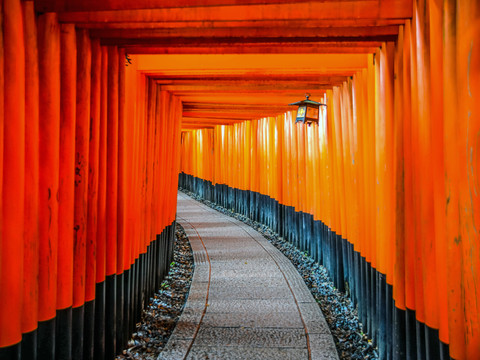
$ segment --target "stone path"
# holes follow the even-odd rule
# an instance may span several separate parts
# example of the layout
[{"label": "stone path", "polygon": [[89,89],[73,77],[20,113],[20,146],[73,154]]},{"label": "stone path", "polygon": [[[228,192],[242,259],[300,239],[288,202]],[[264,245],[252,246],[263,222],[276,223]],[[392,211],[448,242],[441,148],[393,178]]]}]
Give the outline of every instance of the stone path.
[{"label": "stone path", "polygon": [[338,359],[333,339],[321,311],[297,271],[286,257],[256,231],[243,223],[213,210],[179,192],[178,201],[177,220],[184,228],[190,240],[194,254],[195,270],[188,300],[184,311],[171,337],[159,359],[318,359]]}]

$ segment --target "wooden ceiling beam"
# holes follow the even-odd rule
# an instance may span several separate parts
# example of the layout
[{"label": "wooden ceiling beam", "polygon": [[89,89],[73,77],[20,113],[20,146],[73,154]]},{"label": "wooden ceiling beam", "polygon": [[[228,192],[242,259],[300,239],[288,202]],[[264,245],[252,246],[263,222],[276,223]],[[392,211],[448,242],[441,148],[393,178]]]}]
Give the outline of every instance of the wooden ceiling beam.
[{"label": "wooden ceiling beam", "polygon": [[201,86],[205,87],[216,86],[221,86],[239,88],[257,86],[264,88],[270,88],[274,89],[278,86],[294,87],[299,85],[312,87],[312,88],[326,84],[330,84],[333,82],[342,82],[346,80],[348,76],[339,76],[319,75],[321,76],[301,77],[280,78],[272,77],[256,77],[252,76],[247,78],[246,77],[228,78],[216,77],[218,78],[201,77],[185,79],[175,79],[161,78],[155,79],[157,84],[161,86],[169,86],[181,88],[181,87],[185,86],[187,91],[191,87]]},{"label": "wooden ceiling beam", "polygon": [[95,30],[121,30],[125,29],[140,30],[155,29],[170,30],[180,30],[184,28],[198,29],[199,31],[203,29],[230,28],[240,29],[257,28],[273,29],[276,28],[300,28],[307,29],[326,28],[385,27],[405,24],[403,19],[384,19],[368,18],[366,19],[325,19],[319,20],[315,19],[297,20],[293,19],[287,20],[260,20],[220,21],[174,21],[152,22],[113,22],[105,23],[101,22],[89,23],[78,23],[77,26],[84,28]]},{"label": "wooden ceiling beam", "polygon": [[300,45],[296,44],[288,46],[274,45],[252,45],[247,47],[243,46],[222,46],[188,47],[186,46],[172,47],[145,45],[133,45],[125,46],[126,52],[129,54],[187,55],[222,54],[367,54],[372,53],[380,46],[379,42],[372,43],[336,44],[306,44]]},{"label": "wooden ceiling beam", "polygon": [[[339,37],[348,39],[367,38],[365,39],[378,38],[388,36],[396,37],[398,35],[399,25],[379,26],[333,27],[317,27],[313,28],[297,27],[290,26],[268,28],[266,27],[235,28],[231,27],[213,28],[214,27],[204,28],[191,27],[179,28],[133,29],[118,29],[90,30],[90,34],[94,37],[100,38],[106,41],[106,39],[142,40],[151,39],[158,41],[165,38],[170,39],[193,39],[187,41],[198,41],[199,38],[204,39],[218,39],[219,42],[225,42],[225,39],[232,39],[232,42],[240,41],[239,39],[248,39],[253,42],[264,42],[268,39],[294,39],[298,39],[303,42],[314,42],[320,39],[326,39]],[[252,39],[260,39],[257,41],[252,41]]]},{"label": "wooden ceiling beam", "polygon": [[180,94],[204,92],[217,93],[228,93],[232,95],[242,93],[262,93],[266,91],[273,93],[283,93],[287,91],[296,91],[294,90],[311,91],[326,90],[334,86],[340,85],[343,81],[336,81],[338,82],[333,82],[313,84],[304,84],[300,83],[271,85],[261,85],[253,83],[249,85],[238,86],[234,85],[220,85],[222,84],[214,85],[161,85],[160,88],[171,92]]},{"label": "wooden ceiling beam", "polygon": [[234,103],[230,104],[211,102],[212,103],[198,102],[183,102],[183,110],[193,111],[200,110],[198,111],[211,110],[230,110],[234,109],[241,110],[263,111],[267,111],[273,108],[278,109],[286,109],[290,108],[283,103],[281,106],[265,104],[261,103],[257,104],[252,104]]},{"label": "wooden ceiling beam", "polygon": [[198,38],[165,38],[159,39],[155,38],[133,39],[101,39],[101,45],[114,45],[122,47],[137,46],[141,45],[153,47],[174,49],[188,47],[192,49],[198,48],[222,48],[227,49],[232,46],[239,48],[274,46],[283,48],[293,46],[298,51],[299,45],[303,45],[303,48],[314,46],[321,47],[321,46],[338,47],[353,47],[357,46],[364,47],[376,47],[380,46],[382,42],[392,42],[396,40],[397,35],[385,35],[374,37],[363,37],[355,38],[351,37],[311,38],[281,38],[267,39],[253,38],[249,39],[239,38],[226,38],[216,39],[200,37]]},{"label": "wooden ceiling beam", "polygon": [[[134,0],[106,0],[102,1],[94,0],[35,0],[35,9],[40,12],[90,11],[127,10],[166,8],[196,7],[201,6],[234,6],[240,4],[258,4],[259,0]],[[261,3],[266,4],[299,3],[308,2],[312,0],[261,0]]]},{"label": "wooden ceiling beam", "polygon": [[199,83],[206,84],[247,84],[253,81],[259,84],[270,85],[274,85],[278,83],[283,83],[300,82],[304,83],[311,82],[313,83],[325,81],[325,82],[337,79],[345,79],[348,77],[341,72],[337,74],[329,75],[321,74],[277,74],[273,76],[265,73],[249,74],[236,75],[232,74],[190,74],[160,75],[150,74],[148,75],[160,85],[169,85],[176,84],[183,85]]},{"label": "wooden ceiling beam", "polygon": [[159,8],[134,10],[82,11],[60,12],[59,17],[60,22],[81,23],[140,22],[189,21],[230,21],[253,20],[295,20],[346,19],[404,19],[412,17],[412,0],[358,0],[354,1],[315,1],[303,3],[301,7],[297,3],[275,4],[259,4],[227,6],[214,6],[167,8]]},{"label": "wooden ceiling beam", "polygon": [[245,76],[249,77],[263,76],[277,78],[284,76],[301,76],[306,75],[310,76],[329,75],[349,75],[367,66],[368,56],[361,54],[344,55],[340,56],[333,54],[290,55],[280,54],[236,55],[227,55],[219,56],[212,55],[200,55],[193,58],[187,55],[145,55],[132,57],[132,61],[136,64],[138,70],[155,77],[183,75],[221,76]]}]

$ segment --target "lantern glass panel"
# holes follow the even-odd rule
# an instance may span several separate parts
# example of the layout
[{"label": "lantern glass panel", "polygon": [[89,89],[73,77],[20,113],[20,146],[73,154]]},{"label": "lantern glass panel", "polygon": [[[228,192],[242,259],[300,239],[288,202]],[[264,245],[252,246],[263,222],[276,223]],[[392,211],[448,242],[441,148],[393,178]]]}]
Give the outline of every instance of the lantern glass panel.
[{"label": "lantern glass panel", "polygon": [[318,120],[319,116],[319,108],[317,107],[308,107],[307,110],[306,117],[312,119]]},{"label": "lantern glass panel", "polygon": [[305,105],[298,107],[296,121],[300,121],[304,122],[307,110],[307,108]]}]

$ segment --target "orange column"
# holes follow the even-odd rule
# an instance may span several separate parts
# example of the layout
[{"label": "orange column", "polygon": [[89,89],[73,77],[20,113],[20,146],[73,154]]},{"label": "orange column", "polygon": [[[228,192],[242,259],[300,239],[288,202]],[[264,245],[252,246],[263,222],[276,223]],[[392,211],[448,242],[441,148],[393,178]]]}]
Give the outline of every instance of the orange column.
[{"label": "orange column", "polygon": [[432,144],[432,132],[433,124],[430,111],[430,98],[431,94],[430,83],[430,49],[427,26],[428,22],[426,10],[423,1],[419,1],[416,14],[416,26],[417,54],[416,52],[418,91],[418,121],[415,125],[417,136],[417,150],[418,172],[416,178],[418,185],[418,191],[416,199],[419,210],[417,219],[419,232],[417,235],[422,247],[421,258],[423,269],[424,305],[425,319],[420,319],[432,328],[438,329],[438,305],[437,292],[435,236],[434,209],[432,166],[432,158],[431,154]]},{"label": "orange column", "polygon": [[456,0],[445,1],[444,22],[444,42],[443,57],[444,85],[443,90],[444,100],[443,104],[444,118],[443,136],[445,149],[444,155],[445,177],[445,192],[444,197],[446,204],[446,244],[448,253],[447,262],[447,284],[449,348],[451,357],[457,359],[465,359],[466,355],[464,338],[465,334],[464,325],[464,312],[461,271],[462,267],[462,250],[461,245],[459,187],[461,169],[457,151],[459,138],[457,84],[457,73],[458,69],[456,49],[457,43],[456,16]]},{"label": "orange column", "polygon": [[98,186],[98,206],[97,210],[98,216],[97,222],[96,267],[96,282],[99,283],[105,281],[106,271],[106,247],[107,225],[106,210],[107,188],[107,147],[108,89],[108,48],[102,45],[101,50],[100,94],[100,116],[99,135]]},{"label": "orange column", "polygon": [[21,341],[21,318],[23,286],[23,253],[24,241],[23,237],[24,217],[25,145],[25,63],[23,17],[20,1],[16,0],[6,0],[3,4],[4,16],[3,20],[4,50],[4,58],[12,60],[4,62],[5,87],[7,90],[4,94],[4,110],[9,119],[4,124],[3,174],[7,175],[3,179],[2,206],[2,234],[0,270],[0,287],[2,291],[0,295],[0,347],[16,344]]},{"label": "orange column", "polygon": [[117,47],[113,46],[108,46],[108,80],[107,107],[108,111],[107,116],[107,159],[106,163],[107,169],[107,179],[106,218],[106,273],[107,277],[106,288],[105,337],[106,348],[105,357],[113,357],[117,350],[116,339],[116,310],[117,280],[115,276],[117,269],[117,256],[118,192],[118,99],[119,92],[118,87],[119,64]]},{"label": "orange column", "polygon": [[439,337],[442,342],[449,344],[448,327],[448,322],[447,265],[447,245],[445,228],[446,220],[445,179],[443,130],[444,126],[443,95],[443,37],[436,35],[443,33],[443,0],[429,0],[428,5],[428,22],[430,26],[429,32],[430,52],[430,102],[431,124],[431,146],[435,151],[431,151],[434,207],[434,215],[435,219],[434,228],[435,235],[436,279],[437,290],[433,295],[438,303]]},{"label": "orange column", "polygon": [[58,272],[57,285],[58,289],[57,302],[57,309],[65,309],[72,306],[73,292],[73,280],[74,206],[75,150],[75,129],[76,107],[76,67],[77,57],[75,25],[71,24],[62,24],[61,29],[61,104],[60,139],[59,191],[58,240]]},{"label": "orange column", "polygon": [[415,310],[415,239],[414,228],[413,197],[413,169],[412,136],[411,126],[412,118],[412,111],[411,104],[412,100],[411,87],[411,47],[411,24],[409,20],[405,23],[403,49],[403,57],[402,61],[403,65],[403,103],[402,107],[403,111],[403,145],[404,177],[403,175],[404,195],[405,199],[403,217],[404,215],[405,243],[405,307],[411,310]]},{"label": "orange column", "polygon": [[106,275],[111,275],[116,273],[117,255],[117,211],[118,207],[117,203],[118,189],[118,93],[118,51],[116,47],[110,46],[108,49],[108,85],[107,142],[107,191],[106,214],[106,224],[107,238],[106,249],[107,256],[106,263]]},{"label": "orange column", "polygon": [[39,17],[39,51],[42,55],[39,65],[40,83],[40,134],[40,166],[41,170],[40,175],[40,241],[39,256],[40,260],[39,277],[39,321],[51,320],[56,314],[57,282],[58,228],[58,200],[57,196],[59,185],[59,143],[60,121],[60,35],[56,14],[48,13]]},{"label": "orange column", "polygon": [[[25,134],[25,207],[24,240],[24,274],[22,316],[22,332],[27,333],[37,329],[38,313],[38,272],[39,210],[38,206],[39,164],[39,84],[38,61],[37,32],[33,1],[22,2],[23,7],[25,36]],[[3,91],[3,85],[0,81],[0,87]],[[4,96],[0,94],[0,100]],[[0,122],[0,127],[4,126]]]},{"label": "orange column", "polygon": [[403,121],[405,116],[403,91],[404,81],[403,52],[404,42],[404,27],[400,27],[398,41],[396,45],[395,54],[394,72],[396,77],[394,95],[394,152],[393,156],[394,162],[396,200],[394,206],[396,214],[395,231],[394,237],[395,245],[395,250],[393,280],[393,297],[395,301],[395,306],[400,309],[405,310],[405,206],[405,182],[404,177],[405,171],[404,150]]},{"label": "orange column", "polygon": [[85,282],[86,260],[86,251],[88,184],[88,156],[90,129],[90,100],[91,68],[91,44],[86,30],[79,30],[77,33],[77,94],[75,146],[75,202],[74,211],[75,215],[74,222],[74,296],[73,307],[83,306],[85,300]]},{"label": "orange column", "polygon": [[465,336],[464,340],[467,359],[476,359],[480,358],[480,226],[480,84],[480,58],[478,49],[480,36],[480,4],[473,0],[457,1],[457,44],[456,52],[457,64],[457,84],[458,108],[457,112],[458,140],[456,151],[460,173],[459,184],[460,233],[457,239],[457,245],[461,246],[462,264],[462,288],[464,303],[463,319],[465,323]]},{"label": "orange column", "polygon": [[122,274],[125,268],[124,259],[124,254],[126,247],[126,236],[125,232],[126,226],[126,197],[127,193],[126,182],[126,134],[125,99],[125,50],[120,48],[118,59],[119,62],[118,67],[119,71],[118,86],[118,153],[118,204],[117,241],[117,274]]},{"label": "orange column", "polygon": [[415,300],[416,319],[424,323],[425,319],[424,296],[423,283],[422,242],[416,239],[420,239],[419,228],[415,225],[420,216],[418,186],[413,182],[420,174],[418,154],[419,154],[418,126],[417,125],[420,121],[418,109],[418,96],[419,92],[417,78],[417,43],[416,39],[417,29],[416,19],[412,20],[410,45],[411,57],[410,56],[411,68],[411,108],[412,112],[411,125],[411,134],[412,174],[412,206],[411,208],[413,217],[412,222],[413,228],[411,241],[414,249],[414,266],[415,290],[414,292]]},{"label": "orange column", "polygon": [[[127,181],[126,186],[127,197],[125,206],[126,210],[126,240],[128,244],[125,249],[125,262],[124,264],[126,269],[130,268],[134,261],[133,245],[134,233],[134,223],[136,219],[136,213],[134,212],[135,196],[134,180],[136,175],[135,168],[135,147],[138,140],[137,137],[135,124],[136,120],[135,115],[136,105],[135,101],[130,100],[125,102],[125,113],[126,129],[125,127],[126,136],[125,140],[126,154],[127,159],[126,170]],[[135,99],[138,90],[136,86],[137,79],[136,60],[133,63],[126,66],[125,83],[125,99]],[[118,59],[124,61],[124,59]]]},{"label": "orange column", "polygon": [[98,209],[99,177],[100,168],[99,170],[100,128],[101,104],[102,51],[99,40],[92,40],[91,45],[92,56],[91,71],[91,87],[90,110],[90,116],[91,122],[90,126],[88,172],[88,193],[87,226],[86,259],[86,275],[85,279],[86,285],[85,300],[88,302],[95,299],[96,269],[97,235],[99,210]]}]

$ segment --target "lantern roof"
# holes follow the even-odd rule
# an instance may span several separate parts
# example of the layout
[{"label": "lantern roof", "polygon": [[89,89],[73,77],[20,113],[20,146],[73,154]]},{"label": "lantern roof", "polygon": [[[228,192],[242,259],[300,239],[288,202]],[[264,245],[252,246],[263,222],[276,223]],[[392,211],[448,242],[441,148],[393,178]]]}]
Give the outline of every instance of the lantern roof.
[{"label": "lantern roof", "polygon": [[306,99],[304,100],[289,104],[293,106],[294,105],[298,106],[305,105],[315,105],[319,106],[321,105],[325,105],[325,104],[314,101],[309,99],[310,95],[311,94],[306,94]]}]

